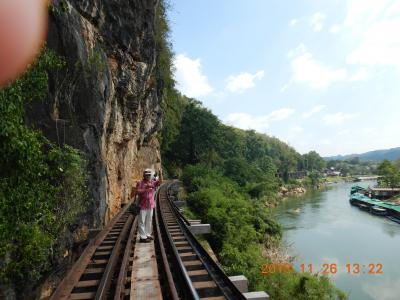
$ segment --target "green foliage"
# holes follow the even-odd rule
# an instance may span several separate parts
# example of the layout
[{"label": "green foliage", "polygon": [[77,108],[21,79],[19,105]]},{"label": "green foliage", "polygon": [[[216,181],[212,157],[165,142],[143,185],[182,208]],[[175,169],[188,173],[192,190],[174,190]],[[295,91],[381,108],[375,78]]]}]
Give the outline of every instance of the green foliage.
[{"label": "green foliage", "polygon": [[304,165],[304,169],[310,171],[322,171],[322,169],[326,167],[326,162],[318,153],[314,151],[310,151],[309,153],[302,155],[302,164]]},{"label": "green foliage", "polygon": [[212,230],[208,238],[209,243],[218,256],[220,261],[229,275],[244,274],[249,280],[250,290],[266,290],[273,299],[346,299],[345,295],[333,286],[331,282],[325,277],[316,276],[307,274],[300,274],[294,271],[289,273],[260,275],[261,264],[268,263],[268,259],[263,258],[261,254],[263,247],[269,247],[279,243],[281,236],[281,226],[275,222],[262,201],[255,199],[249,199],[238,183],[224,176],[221,172],[210,168],[205,164],[200,163],[196,165],[189,165],[184,168],[182,179],[189,193],[187,201],[190,209],[197,217],[212,225]]},{"label": "green foliage", "polygon": [[68,8],[68,4],[66,0],[61,0],[57,1],[53,1],[53,2],[49,4],[49,9],[53,14],[54,15],[58,17],[67,12],[68,12],[69,6]]},{"label": "green foliage", "polygon": [[[96,48],[91,50],[88,54],[87,60],[83,62],[79,60],[75,62],[74,71],[71,73],[67,73],[65,79],[69,85],[76,82],[80,76],[88,80],[97,76],[106,69],[107,65],[105,57],[101,50]],[[61,85],[58,89],[64,89]]]},{"label": "green foliage", "polygon": [[85,65],[84,65],[82,69],[85,77],[86,76],[88,78],[93,74],[97,73],[102,72],[104,71],[107,65],[102,53],[99,49],[93,49],[89,55]]},{"label": "green foliage", "polygon": [[[170,7],[169,3],[165,1],[159,1],[156,9],[155,22],[155,37],[157,56],[157,78],[161,86],[165,91],[176,92],[174,88],[175,82],[173,78],[172,50],[172,46],[170,40],[170,30],[167,17],[167,11]],[[176,95],[167,95],[168,100],[171,99]],[[169,96],[173,96],[170,98],[168,96]]]},{"label": "green foliage", "polygon": [[180,123],[180,128],[179,133],[171,146],[171,151],[165,154],[172,160],[178,162],[182,165],[189,164],[194,164],[204,160],[208,161],[210,164],[219,159],[211,156],[215,151],[214,146],[218,140],[217,133],[219,122],[217,118],[208,110],[201,106],[200,102],[189,99],[184,109]]},{"label": "green foliage", "polygon": [[315,171],[313,171],[309,173],[308,176],[307,175],[309,181],[308,184],[309,185],[314,188],[319,187],[321,180],[322,177],[320,172]]},{"label": "green foliage", "polygon": [[47,155],[52,172],[51,177],[52,181],[52,185],[56,187],[56,194],[53,200],[49,198],[55,202],[51,204],[53,213],[57,220],[57,223],[52,225],[52,231],[55,235],[64,230],[66,225],[73,224],[77,215],[83,211],[83,205],[88,205],[88,195],[85,183],[87,179],[86,174],[86,162],[83,158],[83,154],[73,147],[66,145],[62,148],[52,145],[52,149],[47,154]]},{"label": "green foliage", "polygon": [[218,251],[222,250],[223,243],[226,242],[240,248],[242,244],[263,243],[265,234],[276,235],[280,236],[280,226],[273,221],[262,202],[256,199],[249,199],[248,195],[240,189],[237,183],[226,177],[215,169],[210,169],[205,164],[189,165],[184,170],[182,178],[186,186],[187,190],[192,192],[188,196],[188,207],[205,222],[213,224],[210,239],[211,246]]},{"label": "green foliage", "polygon": [[31,101],[41,101],[47,95],[48,81],[48,71],[61,68],[65,63],[50,50],[45,50],[36,62],[23,77],[7,87],[0,90],[0,131],[0,282],[12,282],[20,286],[27,281],[36,281],[49,266],[49,258],[52,254],[52,245],[65,228],[72,223],[87,201],[87,197],[85,185],[86,178],[84,173],[85,163],[78,151],[68,146],[60,148],[47,141],[40,132],[29,128],[24,121],[24,105]]},{"label": "green foliage", "polygon": [[380,180],[380,186],[386,187],[390,187],[392,188],[400,186],[400,172],[397,167],[388,160],[385,160],[378,166],[377,171],[378,169],[378,174],[382,176]]},{"label": "green foliage", "polygon": [[347,299],[347,296],[341,291],[333,286],[330,280],[325,276],[312,275],[308,273],[298,274],[300,273],[291,272],[293,273],[270,274],[264,277],[260,285],[263,286],[272,287],[267,291],[271,291],[270,295],[272,299],[284,300],[288,299],[307,300],[318,300],[322,299],[327,300],[334,300],[338,299],[342,300]]},{"label": "green foliage", "polygon": [[337,171],[340,171],[343,176],[362,175],[364,175],[375,174],[377,166],[377,163],[372,161],[361,161],[357,158],[353,158],[353,159],[341,161],[342,160],[331,160],[327,162],[327,167],[329,168],[333,168]]}]

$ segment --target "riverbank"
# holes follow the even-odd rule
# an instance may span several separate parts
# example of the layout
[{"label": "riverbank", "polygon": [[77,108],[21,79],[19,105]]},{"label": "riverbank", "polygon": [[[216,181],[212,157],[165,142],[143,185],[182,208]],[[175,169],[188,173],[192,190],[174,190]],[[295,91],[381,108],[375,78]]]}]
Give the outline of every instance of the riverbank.
[{"label": "riverbank", "polygon": [[[382,295],[389,295],[385,299],[397,300],[397,283],[400,278],[397,268],[397,256],[395,250],[400,247],[400,226],[390,220],[366,213],[349,204],[349,192],[353,183],[342,182],[338,184],[333,184],[329,189],[319,190],[313,190],[299,197],[294,197],[280,203],[275,210],[275,216],[284,229],[283,239],[289,247],[289,254],[297,258],[292,264],[301,272],[301,263],[308,267],[312,265],[313,273],[322,273],[324,265],[336,266],[337,272],[326,274],[335,284],[339,288],[348,294],[350,300],[372,300],[383,299]],[[379,262],[383,267],[383,274],[371,274],[368,269],[368,265],[376,266]],[[354,274],[346,269],[347,264],[365,266],[358,274]],[[363,249],[357,252],[356,249]]]},{"label": "riverbank", "polygon": [[330,186],[336,184],[347,182],[354,182],[354,178],[350,176],[326,176],[328,177],[323,177],[319,179],[317,185],[312,185],[308,178],[294,180],[293,179],[291,183],[283,185],[278,189],[277,195],[279,198],[283,198],[302,195],[311,190],[319,190]]},{"label": "riverbank", "polygon": [[300,195],[306,193],[307,191],[307,189],[306,188],[302,186],[298,186],[294,185],[290,186],[286,185],[287,186],[282,186],[280,187],[278,192],[277,193],[278,197],[282,198],[290,196]]}]

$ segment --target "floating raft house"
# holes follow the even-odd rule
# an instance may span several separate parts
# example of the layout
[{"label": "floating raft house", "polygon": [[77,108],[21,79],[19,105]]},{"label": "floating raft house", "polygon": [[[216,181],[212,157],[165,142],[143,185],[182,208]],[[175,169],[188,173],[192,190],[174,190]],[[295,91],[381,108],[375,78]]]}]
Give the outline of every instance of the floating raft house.
[{"label": "floating raft house", "polygon": [[390,214],[396,216],[396,217],[400,217],[400,205],[395,204],[383,201],[376,199],[372,199],[360,193],[356,192],[351,195],[350,202],[355,204],[356,202],[368,205],[370,207],[375,205],[383,208],[387,209]]}]

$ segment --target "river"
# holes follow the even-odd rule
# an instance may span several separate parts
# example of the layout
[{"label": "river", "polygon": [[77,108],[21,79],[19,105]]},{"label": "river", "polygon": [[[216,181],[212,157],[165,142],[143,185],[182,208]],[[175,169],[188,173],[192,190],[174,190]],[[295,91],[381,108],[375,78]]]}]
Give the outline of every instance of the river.
[{"label": "river", "polygon": [[[285,229],[284,240],[289,246],[289,253],[297,257],[293,265],[301,272],[301,263],[306,272],[312,266],[313,273],[330,267],[331,273],[327,275],[332,279],[336,286],[348,294],[350,300],[368,300],[372,299],[387,300],[400,300],[400,225],[382,217],[372,215],[353,206],[348,202],[350,189],[354,183],[338,183],[325,190],[308,192],[304,196],[289,198],[276,208],[276,216]],[[366,184],[374,185],[373,181]],[[358,266],[360,270],[357,275]]]}]

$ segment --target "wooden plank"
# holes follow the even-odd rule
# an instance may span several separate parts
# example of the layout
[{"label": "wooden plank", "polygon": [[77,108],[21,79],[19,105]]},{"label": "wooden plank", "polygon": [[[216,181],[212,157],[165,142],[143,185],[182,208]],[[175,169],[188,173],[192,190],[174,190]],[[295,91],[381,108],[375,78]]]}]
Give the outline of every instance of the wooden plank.
[{"label": "wooden plank", "polygon": [[188,245],[190,244],[186,241],[178,241],[174,243],[176,246],[181,245]]},{"label": "wooden plank", "polygon": [[84,287],[97,286],[99,284],[100,280],[86,280],[82,281],[79,281],[76,286],[77,287]]},{"label": "wooden plank", "polygon": [[95,295],[95,292],[91,292],[87,293],[72,293],[68,299],[75,300],[92,299],[94,299]]},{"label": "wooden plank", "polygon": [[197,254],[193,252],[184,252],[186,253],[182,253],[181,252],[180,257],[195,256]]},{"label": "wooden plank", "polygon": [[113,246],[101,246],[96,249],[101,251],[102,250],[112,250],[113,248]]},{"label": "wooden plank", "polygon": [[208,274],[207,270],[203,269],[199,270],[196,270],[188,271],[188,275],[191,276],[202,275],[206,275]]},{"label": "wooden plank", "polygon": [[158,273],[156,257],[154,245],[154,241],[147,243],[139,243],[140,237],[137,233],[133,262],[132,267],[131,280],[130,299],[141,300],[162,300],[161,290]]},{"label": "wooden plank", "polygon": [[95,251],[94,256],[106,255],[110,255],[111,253],[111,251],[99,251],[97,252],[96,253]]},{"label": "wooden plank", "polygon": [[194,288],[197,289],[213,288],[217,287],[214,281],[201,281],[197,282],[194,282],[192,283]]},{"label": "wooden plank", "polygon": [[86,274],[98,273],[102,273],[104,272],[104,268],[91,268],[87,269],[83,272]]},{"label": "wooden plank", "polygon": [[201,266],[202,264],[202,262],[198,260],[193,260],[195,261],[183,261],[183,264],[186,266]]},{"label": "wooden plank", "polygon": [[108,262],[108,260],[104,259],[92,259],[90,262],[90,264],[107,264]]}]

